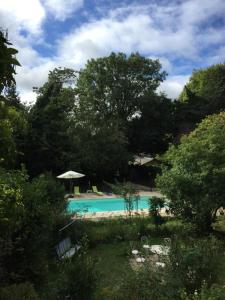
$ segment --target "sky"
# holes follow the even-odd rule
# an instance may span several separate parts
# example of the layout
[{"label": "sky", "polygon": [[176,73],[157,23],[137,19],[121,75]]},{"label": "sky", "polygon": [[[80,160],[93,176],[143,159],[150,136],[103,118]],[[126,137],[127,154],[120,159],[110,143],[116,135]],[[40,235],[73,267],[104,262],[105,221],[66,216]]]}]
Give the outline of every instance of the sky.
[{"label": "sky", "polygon": [[179,94],[188,80],[194,69],[204,68],[213,64],[225,62],[225,0],[112,0],[0,0],[0,28],[7,29],[9,39],[19,52],[17,58],[23,66],[16,69],[17,73],[16,78],[17,86],[22,102],[33,103],[36,98],[36,94],[32,92],[32,86],[41,87],[48,77],[48,72],[56,67],[69,67],[78,70],[84,67],[88,59],[106,56],[113,52],[123,52],[127,54],[137,52],[151,59],[159,59],[163,69],[169,74],[158,90],[165,92],[170,98],[176,98]]}]

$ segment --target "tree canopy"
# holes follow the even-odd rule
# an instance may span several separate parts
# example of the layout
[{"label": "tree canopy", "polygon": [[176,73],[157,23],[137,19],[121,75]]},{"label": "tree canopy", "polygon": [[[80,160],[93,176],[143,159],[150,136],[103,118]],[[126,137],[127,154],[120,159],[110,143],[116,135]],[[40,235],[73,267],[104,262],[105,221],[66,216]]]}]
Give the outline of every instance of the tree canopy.
[{"label": "tree canopy", "polygon": [[220,207],[224,207],[225,203],[224,187],[225,175],[225,112],[215,115],[210,116],[203,120],[195,130],[187,136],[182,137],[180,145],[176,146],[171,146],[163,158],[164,165],[162,175],[157,178],[157,185],[161,192],[169,198],[171,202],[171,206],[173,213],[196,224],[200,228],[207,228],[209,229],[216,216],[216,213]]},{"label": "tree canopy", "polygon": [[194,70],[192,75],[189,81],[186,85],[179,98],[180,101],[187,102],[189,101],[190,95],[188,92],[189,91],[194,94],[207,100],[209,107],[216,109],[224,108],[225,104],[225,99],[224,101],[225,93],[225,63],[213,65],[205,69]]},{"label": "tree canopy", "polygon": [[16,74],[15,70],[15,66],[20,66],[20,64],[16,58],[15,59],[15,55],[19,52],[15,49],[7,46],[12,45],[5,36],[3,32],[1,30],[0,32],[0,94],[1,94],[4,88],[13,84],[15,84],[14,74]]},{"label": "tree canopy", "polygon": [[162,153],[167,149],[170,141],[171,143],[175,125],[173,113],[174,109],[172,101],[164,95],[157,95],[156,93],[146,94],[143,98],[140,107],[140,111],[129,123],[129,128],[128,132],[129,140],[129,148],[132,152],[137,153],[151,153],[152,155]]},{"label": "tree canopy", "polygon": [[72,151],[69,132],[70,121],[75,99],[74,96],[74,89],[70,86],[65,86],[70,80],[74,81],[75,75],[74,71],[70,69],[56,69],[49,73],[48,81],[39,89],[38,94],[37,101],[31,109],[28,118],[28,130],[26,154],[26,162],[31,173],[32,174],[39,174],[44,171],[60,172],[66,169],[70,160],[70,155]]},{"label": "tree canopy", "polygon": [[[174,102],[164,94],[160,94],[157,89],[166,76],[158,60],[152,60],[136,53],[130,55],[112,53],[107,57],[92,59],[79,72],[68,68],[57,68],[50,72],[46,83],[37,90],[37,102],[31,107],[27,108],[21,104],[14,79],[15,66],[19,64],[15,57],[17,50],[9,47],[8,39],[0,31],[0,237],[0,298],[9,299],[19,298],[42,299],[92,299],[96,278],[93,261],[86,254],[93,251],[87,251],[88,240],[93,248],[99,241],[107,243],[121,241],[126,252],[126,240],[134,239],[139,241],[142,234],[167,234],[187,227],[179,220],[173,220],[172,230],[166,226],[160,230],[152,228],[152,221],[158,226],[163,220],[159,211],[165,205],[164,199],[153,197],[149,200],[151,218],[135,218],[133,223],[128,227],[124,220],[106,221],[109,231],[102,228],[103,222],[96,224],[101,230],[95,232],[91,223],[75,220],[71,222],[64,196],[65,192],[60,182],[55,181],[55,175],[71,168],[86,174],[92,180],[125,179],[129,163],[135,154],[142,152],[154,154],[164,152],[173,138],[176,128],[187,124],[191,129],[208,114],[217,113],[225,108],[225,64],[216,65],[204,70],[195,71],[178,100]],[[170,201],[171,210],[175,215],[191,222],[203,230],[209,230],[215,219],[218,209],[225,206],[224,184],[225,180],[225,111],[205,119],[192,133],[182,138],[178,146],[171,146],[162,159],[163,163],[162,174],[157,177],[157,185],[161,191]],[[220,286],[214,288],[213,283],[218,281],[217,275],[219,270],[221,249],[217,242],[209,239],[194,241],[192,236],[187,243],[185,236],[182,232],[182,241],[177,243],[171,238],[169,255],[165,260],[165,268],[153,268],[153,261],[139,270],[127,272],[128,276],[127,280],[122,278],[116,289],[116,299],[124,299],[124,291],[128,293],[128,298],[181,299],[224,299],[224,289]],[[135,187],[129,183],[122,183],[115,193],[123,195],[125,206],[130,215],[133,209],[138,207],[139,196]],[[55,248],[64,244],[63,238],[70,236],[76,246],[81,245],[79,252],[71,259],[60,262],[55,259]],[[108,286],[99,290],[103,297],[110,291]],[[44,171],[51,171],[54,176]],[[141,255],[148,254],[140,251]]]},{"label": "tree canopy", "polygon": [[[163,129],[161,133],[156,129],[156,125],[152,128],[153,122],[148,122],[149,118],[153,116],[159,121],[159,116],[153,111],[160,107],[165,106],[157,96],[156,90],[160,83],[165,79],[166,73],[161,70],[161,66],[159,61],[146,58],[137,53],[128,56],[122,53],[113,53],[107,57],[92,59],[88,61],[85,67],[79,72],[75,86],[76,98],[74,113],[74,127],[72,136],[76,137],[76,143],[82,168],[103,178],[106,176],[114,174],[118,170],[123,173],[133,153],[139,152],[141,150],[148,152],[152,150],[150,143],[155,139],[156,148],[160,148],[165,135],[166,130]],[[142,134],[137,143],[134,140],[140,132],[145,130],[152,133],[147,134],[147,137]],[[135,116],[142,116],[141,122],[135,122]],[[140,125],[143,119],[147,120],[144,126]],[[146,110],[150,115],[145,114]]]},{"label": "tree canopy", "polygon": [[[167,131],[164,125],[158,131],[156,124],[153,131],[153,121],[149,123],[147,119],[151,118],[160,123],[159,116],[156,112],[157,108],[168,107],[165,121],[170,113],[170,104],[160,95],[157,99],[156,89],[166,76],[165,72],[161,70],[161,66],[158,60],[147,59],[138,54],[125,55],[112,53],[111,56],[90,60],[80,72],[69,69],[56,69],[49,73],[48,81],[38,91],[37,101],[30,111],[28,120],[29,124],[27,154],[27,165],[32,174],[38,174],[45,170],[50,170],[56,173],[71,168],[85,172],[92,176],[100,178],[111,176],[117,171],[124,172],[132,155],[130,151],[135,152],[144,149],[148,150],[148,142],[154,143],[155,149],[165,147],[165,135]],[[146,125],[140,129],[153,132],[140,140],[138,146],[130,147],[131,139],[135,132],[135,125],[131,126],[136,114],[142,115],[146,121]],[[149,115],[144,116],[145,111],[148,111]]]},{"label": "tree canopy", "polygon": [[113,53],[107,57],[95,59],[91,59],[84,68],[79,72],[79,76],[77,82],[77,92],[79,104],[79,111],[82,115],[97,119],[98,121],[115,118],[124,124],[135,113],[139,110],[142,97],[150,92],[154,92],[162,81],[165,79],[166,73],[161,70],[161,65],[159,61],[146,58],[137,53],[133,53],[129,57],[122,53]]},{"label": "tree canopy", "polygon": [[178,101],[175,101],[175,107],[177,124],[180,132],[187,131],[194,129],[195,125],[208,115],[221,112],[225,109],[225,63],[213,65],[205,69],[194,70],[192,75],[189,81],[185,86],[182,92],[179,97]]}]

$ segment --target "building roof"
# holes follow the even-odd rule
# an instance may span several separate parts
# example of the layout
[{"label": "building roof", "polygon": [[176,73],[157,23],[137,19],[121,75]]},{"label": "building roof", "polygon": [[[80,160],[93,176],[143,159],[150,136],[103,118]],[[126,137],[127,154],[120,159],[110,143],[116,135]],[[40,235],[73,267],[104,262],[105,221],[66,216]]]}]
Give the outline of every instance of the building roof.
[{"label": "building roof", "polygon": [[154,159],[153,157],[149,156],[145,156],[139,155],[141,156],[135,156],[135,161],[134,159],[133,165],[137,165],[141,166],[149,163],[153,161]]}]

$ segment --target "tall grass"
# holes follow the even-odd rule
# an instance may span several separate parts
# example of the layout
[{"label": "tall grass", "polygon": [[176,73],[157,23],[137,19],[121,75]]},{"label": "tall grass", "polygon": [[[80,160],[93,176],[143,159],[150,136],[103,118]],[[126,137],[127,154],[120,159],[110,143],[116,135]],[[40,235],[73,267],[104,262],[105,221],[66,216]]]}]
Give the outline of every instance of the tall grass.
[{"label": "tall grass", "polygon": [[92,247],[101,243],[112,243],[122,241],[139,240],[142,236],[165,237],[170,236],[174,234],[179,234],[183,232],[186,227],[180,220],[173,218],[165,218],[165,222],[160,226],[156,227],[153,222],[151,218],[147,217],[138,217],[132,219],[132,221],[125,219],[120,219],[104,220],[96,222],[97,221],[90,221],[84,220],[75,222],[70,232],[71,238],[75,241],[80,239],[86,235],[89,242],[89,246]]}]

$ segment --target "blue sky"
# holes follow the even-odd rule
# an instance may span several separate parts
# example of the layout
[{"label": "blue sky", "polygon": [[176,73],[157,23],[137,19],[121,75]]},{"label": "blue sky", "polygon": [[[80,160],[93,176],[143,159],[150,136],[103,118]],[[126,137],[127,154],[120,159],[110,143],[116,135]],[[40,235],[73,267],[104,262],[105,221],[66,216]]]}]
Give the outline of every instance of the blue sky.
[{"label": "blue sky", "polygon": [[32,91],[33,86],[40,86],[47,80],[48,72],[55,67],[63,66],[78,69],[84,67],[88,59],[108,55],[112,52],[124,52],[128,54],[132,52],[138,52],[147,57],[160,60],[164,70],[168,73],[167,80],[160,86],[160,90],[164,91],[172,98],[177,97],[194,69],[203,68],[216,63],[224,63],[225,49],[225,0],[146,0],[121,0],[25,0],[0,0],[0,27],[8,29],[10,40],[19,51],[18,58],[22,65],[17,71],[16,78],[19,92],[23,101],[28,102],[34,101],[36,96]]}]

